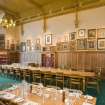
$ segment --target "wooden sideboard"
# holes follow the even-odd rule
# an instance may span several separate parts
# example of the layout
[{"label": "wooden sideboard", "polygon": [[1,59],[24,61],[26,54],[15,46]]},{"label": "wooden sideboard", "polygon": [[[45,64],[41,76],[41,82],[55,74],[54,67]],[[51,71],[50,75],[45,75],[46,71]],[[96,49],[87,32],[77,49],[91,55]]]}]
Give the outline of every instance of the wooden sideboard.
[{"label": "wooden sideboard", "polygon": [[0,50],[0,64],[5,64],[18,63],[20,62],[20,53],[17,51],[12,51],[1,49]]}]

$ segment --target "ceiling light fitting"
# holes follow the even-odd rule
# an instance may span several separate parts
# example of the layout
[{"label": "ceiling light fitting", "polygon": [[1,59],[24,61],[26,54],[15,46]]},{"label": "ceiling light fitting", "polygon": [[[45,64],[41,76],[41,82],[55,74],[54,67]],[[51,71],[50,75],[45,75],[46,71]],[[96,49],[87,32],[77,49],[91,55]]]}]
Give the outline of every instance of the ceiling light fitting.
[{"label": "ceiling light fitting", "polygon": [[4,27],[5,28],[15,27],[16,25],[16,23],[12,17],[8,15],[6,15],[4,11],[0,11],[0,26]]}]

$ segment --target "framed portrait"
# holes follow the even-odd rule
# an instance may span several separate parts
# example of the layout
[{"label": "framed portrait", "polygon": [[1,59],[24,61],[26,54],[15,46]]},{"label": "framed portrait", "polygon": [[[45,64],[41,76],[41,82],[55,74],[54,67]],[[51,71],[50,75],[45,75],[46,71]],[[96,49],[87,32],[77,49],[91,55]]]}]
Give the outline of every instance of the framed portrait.
[{"label": "framed portrait", "polygon": [[26,51],[26,42],[21,42],[20,47],[21,51],[24,52]]},{"label": "framed portrait", "polygon": [[90,50],[96,50],[97,47],[96,40],[88,40],[87,43],[87,49]]},{"label": "framed portrait", "polygon": [[40,44],[40,39],[36,39],[36,44]]},{"label": "framed portrait", "polygon": [[105,38],[105,28],[99,28],[101,29],[97,29],[97,37],[100,38]]},{"label": "framed portrait", "polygon": [[105,39],[98,39],[98,49],[101,50],[105,50]]},{"label": "framed portrait", "polygon": [[70,50],[73,51],[76,49],[76,41],[71,41],[70,44]]},{"label": "framed portrait", "polygon": [[49,34],[45,35],[45,45],[51,45],[52,43],[52,34]]},{"label": "framed portrait", "polygon": [[78,32],[78,38],[85,38],[86,33],[86,29],[79,29]]},{"label": "framed portrait", "polygon": [[20,45],[19,41],[16,41],[16,50],[19,51],[20,49]]},{"label": "framed portrait", "polygon": [[35,46],[35,50],[41,50],[41,45],[40,44],[36,44]]},{"label": "framed portrait", "polygon": [[60,43],[57,43],[57,50],[59,51],[63,50],[63,45],[60,41]]},{"label": "framed portrait", "polygon": [[62,43],[63,45],[63,50],[69,50],[69,44],[65,42],[66,43]]},{"label": "framed portrait", "polygon": [[88,38],[96,38],[96,29],[88,29]]},{"label": "framed portrait", "polygon": [[26,46],[27,50],[27,51],[31,51],[32,49],[31,50],[32,45],[31,44],[31,40],[27,40],[26,42],[27,48]]},{"label": "framed portrait", "polygon": [[69,40],[73,41],[74,39],[75,41],[76,36],[76,32],[73,32],[69,34]]},{"label": "framed portrait", "polygon": [[6,49],[10,49],[10,42],[11,41],[7,40],[6,45]]},{"label": "framed portrait", "polygon": [[87,40],[85,39],[77,39],[77,50],[86,50],[87,46]]}]

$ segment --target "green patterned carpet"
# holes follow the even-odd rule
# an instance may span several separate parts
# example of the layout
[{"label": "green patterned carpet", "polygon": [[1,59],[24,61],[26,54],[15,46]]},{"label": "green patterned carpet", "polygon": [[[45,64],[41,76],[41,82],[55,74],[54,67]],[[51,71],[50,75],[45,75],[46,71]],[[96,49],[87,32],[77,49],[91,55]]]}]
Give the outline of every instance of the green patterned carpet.
[{"label": "green patterned carpet", "polygon": [[19,83],[19,81],[5,77],[0,76],[0,90],[3,90],[8,88],[12,86],[12,84]]},{"label": "green patterned carpet", "polygon": [[[100,92],[98,95],[95,90],[90,89],[89,88],[85,94],[87,94],[97,97],[97,104],[95,105],[105,105],[105,81],[101,81]],[[21,82],[10,78],[9,78],[2,76],[0,76],[0,90],[2,90],[10,86],[11,86],[11,84],[17,83]],[[9,84],[9,85],[8,86],[8,84]]]},{"label": "green patterned carpet", "polygon": [[92,89],[88,89],[86,93],[84,94],[88,94],[91,95],[95,97],[97,97],[97,104],[95,105],[105,105],[105,81],[101,81],[100,86],[100,92],[97,94],[96,90]]}]

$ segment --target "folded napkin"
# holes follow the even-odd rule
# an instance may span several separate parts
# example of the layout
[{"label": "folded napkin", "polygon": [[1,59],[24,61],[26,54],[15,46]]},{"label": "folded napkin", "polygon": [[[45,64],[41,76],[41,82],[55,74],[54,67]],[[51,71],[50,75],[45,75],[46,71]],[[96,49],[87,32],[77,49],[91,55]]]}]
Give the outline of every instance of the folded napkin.
[{"label": "folded napkin", "polygon": [[25,101],[24,100],[24,99],[20,97],[18,97],[14,99],[14,102],[18,102],[17,103]]},{"label": "folded napkin", "polygon": [[92,105],[94,104],[83,102],[83,105]]},{"label": "folded napkin", "polygon": [[2,97],[6,99],[11,99],[15,98],[15,95],[13,94],[7,93]]},{"label": "folded napkin", "polygon": [[39,105],[41,104],[31,101],[27,101],[27,102],[22,105]]},{"label": "folded napkin", "polygon": [[91,100],[93,99],[93,97],[89,95],[85,95],[84,97]]}]

